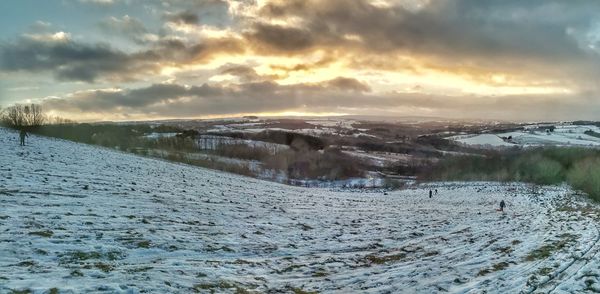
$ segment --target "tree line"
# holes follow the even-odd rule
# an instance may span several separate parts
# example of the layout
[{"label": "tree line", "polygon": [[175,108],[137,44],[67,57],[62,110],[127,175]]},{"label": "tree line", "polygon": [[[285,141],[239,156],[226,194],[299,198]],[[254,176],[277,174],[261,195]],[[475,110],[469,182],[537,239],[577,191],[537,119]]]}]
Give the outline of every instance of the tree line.
[{"label": "tree line", "polygon": [[50,116],[45,113],[41,105],[37,104],[16,104],[14,105],[0,109],[0,124],[7,127],[18,129],[31,129],[51,124],[70,124],[75,123],[74,121],[56,116]]}]

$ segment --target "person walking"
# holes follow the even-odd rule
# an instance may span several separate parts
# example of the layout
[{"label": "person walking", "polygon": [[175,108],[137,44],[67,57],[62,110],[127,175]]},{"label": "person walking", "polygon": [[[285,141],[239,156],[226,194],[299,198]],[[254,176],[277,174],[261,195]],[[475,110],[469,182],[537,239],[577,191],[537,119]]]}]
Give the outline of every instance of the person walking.
[{"label": "person walking", "polygon": [[429,190],[429,198],[432,198],[432,190]]},{"label": "person walking", "polygon": [[499,211],[503,212],[506,205],[504,201],[505,200],[501,200],[500,204],[500,208]]},{"label": "person walking", "polygon": [[25,146],[25,138],[29,136],[28,135],[27,132],[23,129],[21,129],[20,132],[20,144],[21,146]]}]

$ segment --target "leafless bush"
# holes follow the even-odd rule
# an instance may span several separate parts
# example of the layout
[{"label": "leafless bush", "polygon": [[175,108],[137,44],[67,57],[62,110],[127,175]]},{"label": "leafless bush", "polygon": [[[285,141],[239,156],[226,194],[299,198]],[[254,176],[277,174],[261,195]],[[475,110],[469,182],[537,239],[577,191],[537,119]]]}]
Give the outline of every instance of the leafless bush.
[{"label": "leafless bush", "polygon": [[47,117],[47,119],[46,123],[52,125],[59,125],[74,124],[78,123],[76,121],[72,120],[57,116],[53,116],[51,117]]},{"label": "leafless bush", "polygon": [[213,152],[220,156],[236,158],[250,160],[256,160],[261,161],[271,156],[272,152],[270,152],[268,148],[260,146],[250,146],[246,144],[219,144]]},{"label": "leafless bush", "polygon": [[333,148],[329,148],[323,151],[314,151],[310,150],[304,151],[297,151],[293,149],[278,152],[266,159],[265,166],[272,169],[285,171],[290,178],[295,179],[317,179],[338,180],[364,176],[363,175],[360,164],[357,160]]}]

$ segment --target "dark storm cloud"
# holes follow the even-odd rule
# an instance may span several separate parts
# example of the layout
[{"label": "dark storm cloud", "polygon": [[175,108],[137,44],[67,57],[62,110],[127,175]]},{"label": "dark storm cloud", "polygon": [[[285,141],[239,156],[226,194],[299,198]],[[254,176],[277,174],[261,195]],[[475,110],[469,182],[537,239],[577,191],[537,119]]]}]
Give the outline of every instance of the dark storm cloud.
[{"label": "dark storm cloud", "polygon": [[82,111],[86,112],[103,111],[113,111],[117,109],[128,108],[139,108],[151,106],[156,103],[167,102],[171,100],[187,96],[193,96],[198,97],[219,95],[222,89],[213,87],[207,85],[188,87],[172,84],[155,84],[148,87],[136,89],[120,91],[108,90],[100,90],[86,91],[73,94],[72,98],[66,99],[55,98],[44,101],[48,109]]},{"label": "dark storm cloud", "polygon": [[68,39],[59,40],[22,37],[15,41],[0,44],[0,70],[5,72],[20,71],[33,72],[52,71],[57,79],[89,82],[93,82],[99,79],[107,79],[127,81],[136,79],[157,71],[163,65],[170,65],[175,66],[191,62],[201,62],[210,58],[215,54],[226,52],[231,54],[244,51],[242,47],[236,40],[226,39],[207,39],[201,43],[189,44],[176,40],[163,40],[149,49],[133,53],[127,53],[113,48],[104,44],[87,44]]},{"label": "dark storm cloud", "polygon": [[330,87],[336,89],[345,90],[349,90],[359,92],[370,92],[371,90],[369,86],[357,80],[352,78],[339,77],[337,78],[332,80],[325,83]]},{"label": "dark storm cloud", "polygon": [[192,12],[188,11],[181,11],[183,12],[175,13],[169,13],[165,15],[165,19],[168,21],[176,23],[191,24],[196,24],[200,21],[198,15]]},{"label": "dark storm cloud", "polygon": [[285,51],[294,51],[298,52],[316,45],[315,34],[308,30],[301,28],[293,28],[280,25],[275,25],[260,23],[255,23],[252,31],[245,34],[251,43],[267,47],[265,49]]},{"label": "dark storm cloud", "polygon": [[[96,111],[100,110],[110,112],[125,108],[137,109],[143,111],[158,107],[164,107],[184,110],[186,105],[195,111],[194,116],[218,112],[273,111],[288,107],[296,107],[310,103],[316,103],[321,99],[328,100],[327,96],[335,97],[348,96],[368,91],[368,87],[356,79],[340,78],[315,84],[280,85],[269,81],[249,82],[237,85],[217,85],[185,86],[174,84],[156,84],[143,88],[124,90],[99,90],[79,92],[65,98],[56,98],[45,100],[45,106],[49,109],[64,111]],[[243,67],[231,67],[224,71],[237,72]],[[340,105],[344,105],[345,101],[339,101]]]},{"label": "dark storm cloud", "polygon": [[92,45],[82,44],[68,40],[48,40],[25,38],[21,38],[16,41],[0,44],[0,70],[5,71],[26,71],[30,72],[53,71],[57,79],[92,82],[102,75],[132,75],[140,71],[145,71],[152,68],[152,64],[144,61],[157,57],[151,52],[147,52],[135,54],[128,54],[114,49],[107,45],[99,44]]}]

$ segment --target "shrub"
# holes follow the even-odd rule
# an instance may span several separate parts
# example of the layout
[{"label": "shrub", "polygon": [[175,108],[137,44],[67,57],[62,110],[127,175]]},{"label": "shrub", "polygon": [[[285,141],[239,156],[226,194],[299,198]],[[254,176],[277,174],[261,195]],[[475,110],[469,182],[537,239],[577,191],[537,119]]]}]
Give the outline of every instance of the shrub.
[{"label": "shrub", "polygon": [[331,148],[321,151],[296,151],[292,149],[277,152],[265,160],[265,166],[271,169],[281,170],[286,172],[288,176],[293,179],[318,179],[337,180],[363,176],[362,172],[356,159],[349,156],[336,149]]},{"label": "shrub", "polygon": [[573,165],[573,168],[567,173],[567,181],[573,188],[581,190],[589,194],[594,199],[600,201],[600,158],[596,157],[590,157],[579,161]]},{"label": "shrub", "polygon": [[517,159],[516,166],[516,172],[519,177],[518,179],[522,181],[531,182],[539,184],[556,184],[561,182],[564,180],[563,167],[560,163],[552,159],[545,157],[541,154],[533,154],[530,156],[522,156]]},{"label": "shrub", "polygon": [[586,192],[591,198],[600,201],[600,151],[595,149],[575,148],[539,148],[525,151],[509,151],[501,153],[491,153],[484,157],[478,156],[465,156],[445,158],[429,170],[423,170],[419,175],[420,180],[507,181],[519,181],[545,185],[566,182],[576,189]]},{"label": "shrub", "polygon": [[212,152],[220,156],[250,160],[254,160],[261,161],[267,158],[272,154],[267,148],[263,147],[255,146],[251,146],[244,144],[221,144]]}]

